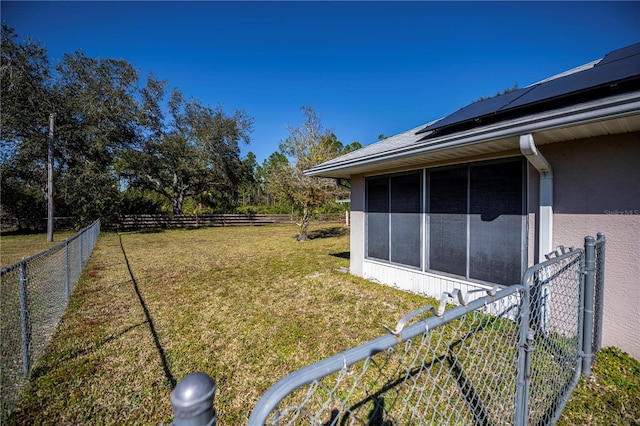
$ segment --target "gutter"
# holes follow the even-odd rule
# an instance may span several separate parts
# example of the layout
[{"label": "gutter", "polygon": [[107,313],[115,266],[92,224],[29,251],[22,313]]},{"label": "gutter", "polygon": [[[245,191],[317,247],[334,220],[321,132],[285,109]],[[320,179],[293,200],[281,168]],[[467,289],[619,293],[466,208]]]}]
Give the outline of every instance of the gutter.
[{"label": "gutter", "polygon": [[521,152],[527,159],[530,164],[537,169],[540,175],[539,192],[539,227],[538,234],[539,238],[538,245],[538,263],[545,261],[545,255],[553,251],[552,247],[553,229],[553,172],[550,164],[537,149],[532,133],[521,135],[519,143]]}]

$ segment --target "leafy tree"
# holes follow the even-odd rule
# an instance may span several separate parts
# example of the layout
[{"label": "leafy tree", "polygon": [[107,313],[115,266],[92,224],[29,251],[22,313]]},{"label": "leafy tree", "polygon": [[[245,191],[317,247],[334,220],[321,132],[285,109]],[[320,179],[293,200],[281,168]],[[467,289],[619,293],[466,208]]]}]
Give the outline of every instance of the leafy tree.
[{"label": "leafy tree", "polygon": [[362,146],[360,142],[355,141],[348,145],[344,146],[341,153],[339,154],[343,155],[357,150],[362,148]]},{"label": "leafy tree", "polygon": [[65,55],[57,68],[58,77],[54,87],[59,103],[56,121],[56,157],[58,161],[59,177],[57,181],[57,199],[67,208],[67,214],[74,216],[81,223],[87,223],[98,217],[114,219],[118,216],[120,199],[119,180],[115,166],[125,151],[138,142],[139,135],[138,118],[140,113],[137,99],[139,78],[135,69],[125,60],[105,59],[96,60],[78,52]]},{"label": "leafy tree", "polygon": [[302,107],[302,112],[305,118],[304,123],[298,128],[289,128],[290,136],[279,144],[280,152],[292,161],[278,164],[270,178],[277,187],[279,192],[289,197],[301,209],[300,230],[297,241],[306,241],[308,234],[308,227],[314,209],[326,202],[335,199],[341,190],[332,179],[319,178],[307,176],[304,172],[316,165],[333,158],[343,153],[344,147],[333,132],[324,129],[319,116],[311,107]]},{"label": "leafy tree", "polygon": [[292,202],[289,196],[284,192],[280,186],[278,177],[281,173],[283,167],[289,167],[289,163],[287,157],[280,152],[274,152],[260,165],[255,166],[253,175],[254,195],[253,203],[256,210],[271,213],[292,213]]},{"label": "leafy tree", "polygon": [[472,102],[477,102],[489,99],[496,97],[516,91],[520,89],[517,82],[510,88],[507,88],[502,91],[498,91],[494,96],[483,97],[485,96],[480,97],[474,101]]},{"label": "leafy tree", "polygon": [[227,208],[237,200],[239,184],[243,178],[239,146],[240,142],[248,143],[253,120],[242,111],[238,111],[232,116],[227,116],[220,107],[214,110],[204,106],[197,100],[186,101],[177,89],[173,90],[168,101],[169,121],[165,121],[161,105],[166,84],[151,76],[143,92],[144,105],[142,121],[146,126],[146,134],[140,148],[130,150],[121,164],[121,171],[128,176],[130,185],[155,191],[170,200],[174,214],[182,214],[185,197],[197,197],[200,203]]},{"label": "leafy tree", "polygon": [[16,218],[20,228],[41,227],[45,224],[42,219],[46,214],[46,170],[48,118],[53,109],[54,102],[50,80],[50,68],[45,49],[28,39],[22,44],[16,42],[17,36],[13,29],[2,24],[0,75],[0,82],[2,106],[0,112],[0,188],[2,219]]},{"label": "leafy tree", "polygon": [[246,205],[255,204],[258,198],[260,191],[258,184],[255,177],[257,168],[256,155],[252,152],[248,152],[246,158],[241,161],[239,175],[240,175],[239,194],[242,199],[241,205]]},{"label": "leafy tree", "polygon": [[54,195],[56,216],[75,216],[78,225],[88,223],[98,217],[108,218],[116,215],[119,203],[118,177],[114,172],[114,164],[124,149],[136,142],[138,106],[136,99],[138,79],[136,71],[125,60],[97,60],[87,57],[80,52],[65,55],[57,67],[52,69],[47,59],[45,49],[28,41],[17,44],[14,30],[2,25],[2,121],[0,137],[2,144],[2,212],[19,219],[29,219],[30,226],[37,225],[45,215],[46,180],[49,113],[56,113],[54,160]]},{"label": "leafy tree", "polygon": [[186,101],[178,90],[174,90],[165,105],[166,82],[151,74],[142,88],[136,70],[124,60],[89,58],[80,51],[65,55],[55,69],[49,64],[45,49],[29,40],[19,44],[12,28],[2,25],[0,134],[1,212],[4,220],[11,218],[25,219],[24,226],[38,225],[46,214],[46,172],[49,114],[56,113],[54,183],[55,212],[57,216],[74,216],[79,226],[98,218],[115,219],[119,214],[147,208],[157,210],[162,204],[148,192],[159,193],[170,202],[174,213],[181,212],[186,198],[191,196],[198,205],[228,210],[237,204],[241,187],[252,184],[256,157],[241,160],[239,143],[248,143],[253,120],[240,110],[229,117],[220,107],[212,109],[193,99]]}]

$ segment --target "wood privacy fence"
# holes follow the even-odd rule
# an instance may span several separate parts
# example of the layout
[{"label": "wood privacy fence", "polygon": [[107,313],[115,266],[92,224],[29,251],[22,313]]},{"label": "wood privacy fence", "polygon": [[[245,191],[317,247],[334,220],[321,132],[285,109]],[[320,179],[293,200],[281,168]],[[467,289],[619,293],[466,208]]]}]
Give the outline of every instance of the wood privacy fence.
[{"label": "wood privacy fence", "polygon": [[142,215],[123,215],[120,219],[119,228],[125,230],[129,229],[152,228],[186,228],[209,227],[242,226],[257,226],[279,224],[289,224],[294,223],[294,217],[287,214],[258,214],[254,215],[236,214],[182,215],[176,215],[172,216],[159,214],[144,214]]},{"label": "wood privacy fence", "polygon": [[[289,214],[218,214],[196,215],[176,215],[172,216],[159,214],[145,214],[143,215],[125,215],[121,216],[118,226],[121,230],[139,229],[146,228],[187,228],[210,227],[247,226],[257,226],[281,224],[291,224],[296,223],[297,218]],[[336,215],[322,215],[315,219],[322,222],[333,221],[337,222],[343,220],[342,214]]]}]

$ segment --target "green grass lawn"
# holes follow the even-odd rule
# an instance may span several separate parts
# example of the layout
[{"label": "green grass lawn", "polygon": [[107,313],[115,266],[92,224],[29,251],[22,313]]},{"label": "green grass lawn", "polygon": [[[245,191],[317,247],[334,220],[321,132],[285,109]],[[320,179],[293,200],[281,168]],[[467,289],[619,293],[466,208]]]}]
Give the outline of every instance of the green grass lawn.
[{"label": "green grass lawn", "polygon": [[48,243],[46,234],[12,235],[6,235],[0,236],[0,268],[4,268],[20,261],[21,259],[30,257],[52,247],[77,233],[76,231],[61,231],[54,233],[54,242]]},{"label": "green grass lawn", "polygon": [[[304,243],[295,242],[296,228],[291,226],[274,226],[178,230],[138,233],[103,233],[51,342],[35,369],[23,400],[9,419],[9,424],[167,424],[173,419],[169,395],[174,384],[193,371],[203,371],[215,379],[218,386],[215,402],[219,425],[244,425],[257,400],[274,383],[293,371],[384,334],[381,323],[392,327],[401,316],[434,300],[363,280],[338,270],[348,266],[349,235],[342,227],[312,227],[312,239]],[[562,424],[631,424],[639,418],[640,408],[638,363],[613,350],[603,351],[594,368],[594,379],[583,379],[561,420]],[[605,417],[596,416],[593,410],[602,410]],[[611,352],[615,367],[608,366]]]}]

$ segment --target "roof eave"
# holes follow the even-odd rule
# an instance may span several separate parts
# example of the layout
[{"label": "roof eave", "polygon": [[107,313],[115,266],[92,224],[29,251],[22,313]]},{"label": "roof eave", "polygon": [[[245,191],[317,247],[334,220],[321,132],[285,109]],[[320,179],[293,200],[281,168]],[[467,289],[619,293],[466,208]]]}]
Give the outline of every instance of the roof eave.
[{"label": "roof eave", "polygon": [[451,135],[421,141],[413,145],[387,152],[378,153],[364,157],[356,157],[344,162],[323,163],[304,172],[308,175],[313,176],[335,178],[348,178],[352,175],[352,171],[377,165],[381,166],[390,161],[422,154],[488,142],[498,139],[588,123],[631,115],[640,113],[640,91],[636,91],[625,94],[532,115],[477,128]]}]

